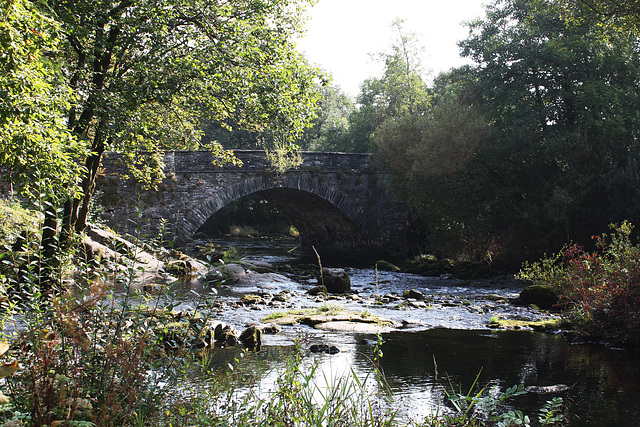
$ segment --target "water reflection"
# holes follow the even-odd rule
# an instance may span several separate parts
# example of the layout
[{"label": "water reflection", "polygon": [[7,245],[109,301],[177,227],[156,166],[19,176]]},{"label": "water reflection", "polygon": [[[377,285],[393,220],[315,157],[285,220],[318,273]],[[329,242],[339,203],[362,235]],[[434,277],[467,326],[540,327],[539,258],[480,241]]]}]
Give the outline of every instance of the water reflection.
[{"label": "water reflection", "polygon": [[[480,371],[480,385],[495,384],[505,388],[515,384],[536,385],[568,384],[570,388],[567,392],[557,394],[564,399],[572,418],[572,425],[610,426],[636,426],[640,417],[640,374],[638,370],[638,353],[610,350],[600,346],[571,346],[561,336],[522,332],[501,332],[435,329],[418,332],[397,332],[384,335],[382,367],[389,385],[397,397],[397,402],[403,412],[415,418],[427,415],[442,405],[443,390],[453,385],[457,390],[468,391]],[[514,399],[513,406],[533,415],[548,400],[556,395],[529,394]],[[355,362],[365,366],[365,359]]]},{"label": "water reflection", "polygon": [[[418,421],[437,410],[442,411],[446,402],[445,389],[467,392],[480,372],[479,385],[499,386],[503,390],[515,384],[534,385],[547,385],[566,384],[571,388],[565,392],[541,395],[532,393],[512,399],[511,406],[535,417],[546,401],[556,396],[563,398],[573,426],[637,426],[640,418],[640,374],[638,370],[639,354],[632,352],[611,350],[595,345],[569,345],[561,336],[524,332],[510,332],[434,329],[415,332],[396,332],[383,335],[383,357],[380,362],[390,393],[390,403],[381,398],[375,402],[383,409],[397,410],[400,418]],[[314,398],[321,405],[331,389],[352,380],[351,375],[356,375],[363,383],[367,391],[382,396],[386,390],[375,378],[372,360],[375,346],[358,344],[364,338],[376,338],[366,335],[341,335],[328,338],[343,350],[338,355],[320,355],[307,352],[310,342],[302,342],[303,369],[308,369],[316,362]],[[293,355],[295,346],[283,345],[264,345],[261,352],[246,354],[243,371],[237,374],[246,377],[246,383],[255,385],[262,394],[276,391],[278,381],[286,367],[285,359]],[[218,373],[224,371],[229,363],[234,364],[240,352],[237,348],[217,351],[215,359]]]}]

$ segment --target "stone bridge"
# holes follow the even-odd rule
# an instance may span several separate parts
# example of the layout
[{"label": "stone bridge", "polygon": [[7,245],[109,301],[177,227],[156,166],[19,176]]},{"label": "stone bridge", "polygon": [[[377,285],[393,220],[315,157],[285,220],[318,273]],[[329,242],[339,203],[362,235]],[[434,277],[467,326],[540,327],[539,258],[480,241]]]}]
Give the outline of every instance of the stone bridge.
[{"label": "stone bridge", "polygon": [[156,190],[143,190],[135,181],[121,178],[126,171],[118,161],[120,156],[108,152],[103,159],[103,173],[98,182],[106,210],[103,215],[110,226],[120,231],[131,233],[141,224],[145,233],[156,233],[162,226],[180,247],[189,242],[212,215],[231,202],[251,194],[256,194],[281,209],[300,233],[302,246],[312,245],[322,254],[330,255],[333,251],[363,253],[398,254],[406,251],[407,232],[411,217],[409,209],[403,204],[396,202],[387,187],[387,176],[373,167],[369,154],[303,152],[303,165],[279,176],[271,171],[263,151],[235,150],[236,156],[243,161],[243,166],[214,166],[212,154],[205,151],[168,151],[164,157],[166,177]]}]

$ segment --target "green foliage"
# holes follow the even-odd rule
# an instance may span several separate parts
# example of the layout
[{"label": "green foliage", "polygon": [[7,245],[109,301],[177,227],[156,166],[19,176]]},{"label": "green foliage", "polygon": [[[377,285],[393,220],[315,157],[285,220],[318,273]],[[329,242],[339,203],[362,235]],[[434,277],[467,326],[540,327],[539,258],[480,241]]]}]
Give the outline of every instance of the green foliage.
[{"label": "green foliage", "polygon": [[540,409],[538,419],[540,425],[545,426],[554,426],[562,423],[567,420],[562,411],[563,399],[560,397],[556,397],[551,400],[546,402],[544,406]]},{"label": "green foliage", "polygon": [[266,157],[270,165],[272,170],[275,174],[280,175],[291,169],[296,169],[304,162],[297,146],[298,145],[290,144],[284,141],[279,141],[274,143],[274,147],[269,149],[265,149]]},{"label": "green foliage", "polygon": [[[59,250],[68,249],[74,233],[85,228],[102,154],[108,150],[119,151],[129,161],[130,173],[147,187],[152,187],[163,177],[161,155],[164,150],[205,148],[211,151],[216,162],[239,162],[218,143],[201,144],[199,125],[203,120],[215,121],[225,127],[235,126],[252,131],[268,132],[278,142],[275,159],[279,168],[292,167],[296,156],[280,149],[290,147],[314,115],[318,96],[313,81],[320,73],[306,63],[291,40],[300,31],[306,0],[270,0],[258,2],[235,1],[219,3],[206,0],[118,1],[93,0],[82,2],[3,0],[1,4],[0,38],[2,57],[0,81],[0,166],[8,172],[5,176],[12,192],[14,182],[22,193],[33,200],[44,202],[38,207],[46,212],[42,238],[43,275],[54,274]],[[65,207],[60,213],[57,208],[61,202]]]},{"label": "green foliage", "polygon": [[617,31],[621,29],[623,30],[635,32],[636,34],[640,33],[640,12],[635,1],[631,0],[614,1],[608,0],[554,0],[552,4],[555,4],[565,12],[571,12],[577,3],[592,12],[591,15],[584,16],[574,16],[573,20],[580,22],[586,19],[594,21],[599,25],[606,28],[610,27]]},{"label": "green foliage", "polygon": [[[638,217],[638,207],[628,205],[624,196],[614,189],[619,181],[621,188],[637,180],[638,149],[636,134],[637,113],[628,107],[640,99],[637,82],[640,60],[637,38],[625,31],[607,32],[587,21],[574,25],[547,3],[531,0],[514,0],[495,3],[487,7],[487,18],[471,24],[471,36],[461,44],[463,54],[477,62],[477,90],[483,100],[486,120],[491,124],[492,134],[478,155],[475,172],[485,180],[484,198],[492,203],[477,208],[493,212],[496,226],[501,223],[511,226],[509,233],[520,242],[538,240],[540,247],[530,246],[531,253],[560,246],[569,234],[575,239],[587,237],[614,221]],[[572,13],[579,15],[587,12],[576,7]],[[583,220],[585,211],[589,212],[589,220]]]},{"label": "green foliage", "polygon": [[501,249],[500,238],[486,231],[488,215],[491,211],[483,210],[481,204],[492,203],[486,197],[485,183],[473,169],[473,162],[481,145],[486,139],[486,126],[478,106],[441,98],[430,109],[419,115],[409,115],[385,122],[376,133],[375,141],[384,164],[392,171],[393,183],[398,195],[419,211],[428,234],[428,250],[441,256],[464,261],[468,260],[490,262],[499,255]]},{"label": "green foliage", "polygon": [[[422,177],[449,174],[461,169],[474,154],[484,134],[485,124],[476,107],[454,102],[442,102],[419,114],[402,116],[385,122],[378,129],[374,140],[380,154],[388,166],[393,170],[401,173],[402,182],[411,182],[410,176]],[[405,189],[405,193],[410,193],[409,189]]]},{"label": "green foliage", "polygon": [[78,192],[76,184],[82,169],[76,161],[77,157],[85,154],[82,144],[78,144],[67,129],[64,118],[73,94],[63,84],[64,76],[59,66],[52,58],[57,55],[59,27],[57,23],[40,12],[33,2],[22,0],[2,0],[0,5],[0,166],[4,169],[3,180],[8,183],[13,191],[13,184],[19,184],[16,189],[23,195],[36,200],[43,198],[57,202]]},{"label": "green foliage", "polygon": [[303,149],[313,151],[331,151],[342,152],[350,150],[349,143],[350,128],[349,121],[350,115],[355,113],[355,107],[353,101],[336,86],[331,84],[327,84],[320,87],[321,98],[318,103],[319,116],[312,120],[312,126],[306,130],[300,141],[298,142]]},{"label": "green foliage", "polygon": [[21,233],[26,231],[26,234],[36,234],[39,228],[40,219],[38,213],[24,208],[16,201],[4,199],[0,199],[0,225],[0,247],[7,247],[12,245]]},{"label": "green foliage", "polygon": [[374,151],[373,136],[385,121],[392,121],[404,116],[412,114],[420,115],[429,108],[431,101],[431,94],[422,77],[422,65],[420,59],[420,49],[416,35],[405,31],[401,20],[397,20],[392,24],[398,35],[390,51],[379,55],[379,60],[385,64],[383,77],[367,79],[361,86],[361,91],[357,98],[358,109],[349,115],[349,134],[345,143],[345,151],[358,152],[369,152]]},{"label": "green foliage", "polygon": [[[21,306],[27,328],[17,332],[12,345],[21,360],[24,370],[10,379],[8,384],[11,391],[12,404],[18,413],[28,414],[31,423],[26,425],[50,425],[55,421],[68,420],[74,425],[94,425],[89,422],[94,421],[101,425],[119,424],[127,419],[132,408],[131,404],[138,399],[142,391],[143,373],[149,367],[150,355],[145,342],[148,337],[148,328],[137,330],[141,325],[141,320],[132,315],[126,299],[121,313],[115,310],[115,305],[102,305],[109,294],[104,286],[88,286],[88,282],[77,276],[75,293],[66,295],[65,300],[40,301],[36,293]],[[28,286],[37,280],[24,281],[22,292],[23,298],[30,295]],[[125,320],[133,323],[124,326]]]},{"label": "green foliage", "polygon": [[522,278],[549,285],[557,289],[570,312],[570,316],[583,328],[595,336],[618,343],[636,346],[640,345],[640,337],[638,333],[640,325],[640,246],[631,242],[632,225],[626,221],[619,225],[611,225],[612,232],[593,237],[595,241],[597,250],[593,252],[586,252],[582,247],[575,244],[569,245],[556,255],[545,258],[538,262],[525,264],[520,274]]},{"label": "green foliage", "polygon": [[[638,199],[640,154],[637,135],[639,117],[635,107],[639,102],[640,51],[637,37],[627,31],[603,28],[590,20],[575,21],[547,2],[532,0],[501,0],[488,4],[486,18],[470,22],[470,37],[460,43],[463,54],[477,64],[453,70],[435,80],[433,104],[424,113],[405,116],[378,128],[376,139],[381,152],[395,171],[400,195],[420,211],[427,237],[426,250],[449,258],[481,260],[516,267],[524,260],[537,258],[543,253],[560,248],[567,238],[582,239],[596,233],[611,222],[640,218]],[[571,9],[571,16],[589,15],[588,9],[577,6]],[[425,177],[430,170],[440,175]]]},{"label": "green foliage", "polygon": [[[39,274],[29,261],[29,252],[4,253],[3,267],[8,265],[20,274],[19,281],[8,277],[8,283],[16,288],[11,298],[21,302],[7,308],[3,302],[1,310],[19,314],[24,327],[4,330],[12,344],[13,355],[19,359],[24,369],[8,379],[12,411],[0,413],[0,421],[21,420],[24,426],[55,425],[92,426],[133,425],[137,417],[154,417],[166,396],[160,385],[173,380],[182,365],[182,358],[165,353],[160,335],[156,335],[156,327],[165,321],[172,308],[173,294],[164,292],[163,297],[146,297],[135,289],[134,277],[139,272],[124,259],[136,259],[138,253],[117,245],[113,250],[124,255],[112,270],[108,270],[97,260],[86,261],[84,254],[75,253],[74,265],[60,264],[60,276],[65,278],[68,287],[63,294],[47,299],[40,298],[38,288]],[[117,289],[115,281],[122,287]]]},{"label": "green foliage", "polygon": [[380,54],[380,59],[385,65],[384,77],[378,81],[372,80],[372,89],[378,84],[382,90],[379,94],[368,93],[369,98],[373,94],[370,106],[375,109],[377,114],[382,114],[382,120],[392,117],[398,117],[408,114],[418,114],[429,106],[431,96],[422,77],[421,48],[414,33],[408,33],[403,29],[403,20],[395,20],[392,25],[393,29],[397,32],[397,37],[389,53]]},{"label": "green foliage", "polygon": [[[518,426],[531,427],[531,418],[519,410],[511,410],[506,408],[507,403],[514,398],[528,393],[522,384],[512,386],[501,392],[497,385],[488,390],[484,387],[478,391],[474,391],[479,378],[479,374],[467,393],[457,392],[451,384],[451,391],[445,391],[448,401],[453,408],[453,413],[440,416],[436,414],[427,417],[422,425],[434,427],[456,426],[465,427],[513,427]],[[558,397],[546,402],[539,412],[538,420],[541,426],[562,426],[567,418],[562,414],[563,406],[563,399]]]}]

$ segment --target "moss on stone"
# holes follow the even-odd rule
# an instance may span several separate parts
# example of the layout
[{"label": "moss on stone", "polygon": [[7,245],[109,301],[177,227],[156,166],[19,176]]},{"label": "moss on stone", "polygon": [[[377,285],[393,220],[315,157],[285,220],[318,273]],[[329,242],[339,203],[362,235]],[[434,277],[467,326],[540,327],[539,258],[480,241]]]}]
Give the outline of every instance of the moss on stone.
[{"label": "moss on stone", "polygon": [[555,317],[534,321],[528,320],[502,319],[493,317],[487,326],[490,328],[512,330],[532,330],[542,332],[556,331],[562,328],[563,322],[561,318]]},{"label": "moss on stone", "polygon": [[386,327],[399,327],[398,322],[388,319],[372,315],[369,311],[360,313],[344,310],[338,313],[323,313],[316,309],[307,309],[305,310],[293,310],[277,315],[273,314],[261,320],[264,322],[271,322],[279,325],[290,326],[301,324],[313,327],[331,322],[340,322],[363,323],[374,324]]},{"label": "moss on stone", "polygon": [[385,260],[378,260],[376,263],[376,267],[378,270],[391,271],[396,272],[401,270],[400,268],[392,263]]},{"label": "moss on stone", "polygon": [[307,291],[307,294],[313,296],[322,295],[326,295],[327,293],[327,288],[323,285],[319,285],[312,288]]}]

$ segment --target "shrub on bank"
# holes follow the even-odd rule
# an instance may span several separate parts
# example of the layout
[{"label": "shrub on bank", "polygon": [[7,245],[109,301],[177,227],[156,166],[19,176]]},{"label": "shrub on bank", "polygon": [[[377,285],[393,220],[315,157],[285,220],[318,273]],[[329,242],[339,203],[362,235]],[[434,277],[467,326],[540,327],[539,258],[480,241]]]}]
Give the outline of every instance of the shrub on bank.
[{"label": "shrub on bank", "polygon": [[560,304],[564,307],[569,318],[580,328],[587,332],[594,338],[607,341],[613,344],[640,347],[640,246],[633,244],[631,240],[632,224],[626,221],[619,225],[611,225],[612,232],[592,237],[596,244],[596,251],[586,252],[583,247],[575,244],[568,245],[559,253],[551,257],[547,257],[536,263],[526,264],[521,272],[521,277],[539,284],[547,284],[558,290],[561,300]]},{"label": "shrub on bank", "polygon": [[17,201],[8,199],[0,199],[0,246],[9,246],[13,245],[20,234],[24,232],[30,233],[34,233],[38,230],[38,226],[40,219],[37,214],[22,207]]}]

